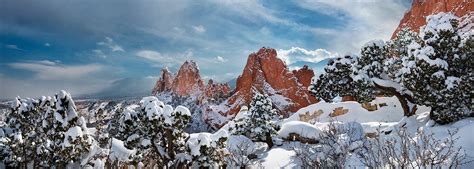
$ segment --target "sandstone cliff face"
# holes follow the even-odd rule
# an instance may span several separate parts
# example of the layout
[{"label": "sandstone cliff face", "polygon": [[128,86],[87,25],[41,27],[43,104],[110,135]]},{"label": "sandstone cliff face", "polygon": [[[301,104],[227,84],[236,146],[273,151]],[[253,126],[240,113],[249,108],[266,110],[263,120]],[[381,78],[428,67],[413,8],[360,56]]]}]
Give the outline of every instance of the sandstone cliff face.
[{"label": "sandstone cliff face", "polygon": [[182,64],[172,84],[171,89],[173,93],[178,95],[181,96],[186,96],[198,94],[203,91],[204,87],[204,84],[200,76],[199,71],[197,64],[193,61],[185,61],[183,65]]},{"label": "sandstone cliff face", "polygon": [[166,67],[161,70],[160,78],[156,81],[156,82],[155,86],[152,91],[152,95],[155,95],[160,92],[170,91],[174,78],[172,74],[168,69],[167,67]]},{"label": "sandstone cliff face", "polygon": [[408,27],[412,30],[418,32],[420,27],[426,24],[426,16],[437,13],[442,12],[451,12],[460,17],[470,13],[470,12],[474,11],[474,1],[470,0],[413,0],[412,6],[410,10],[406,12],[399,25],[395,31],[392,35],[392,38],[394,38],[399,30],[400,31],[403,27]]},{"label": "sandstone cliff face", "polygon": [[295,75],[298,80],[299,83],[306,87],[308,87],[310,85],[312,77],[316,76],[315,75],[312,69],[311,69],[306,65],[304,65],[303,68],[302,68],[298,70],[294,70],[292,71],[294,75]]},{"label": "sandstone cliff face", "polygon": [[[312,70],[307,67],[293,72],[289,70],[283,61],[277,58],[277,54],[275,49],[267,48],[261,48],[257,53],[253,53],[249,55],[246,65],[241,75],[237,79],[236,88],[233,95],[225,102],[220,105],[212,107],[206,111],[216,111],[224,117],[234,117],[239,111],[242,106],[247,105],[251,102],[252,97],[256,92],[269,95],[277,109],[284,115],[289,115],[290,112],[295,112],[301,108],[317,102],[316,98],[309,94],[307,87],[314,73]],[[214,120],[214,123],[218,123],[223,121],[218,121]]]}]

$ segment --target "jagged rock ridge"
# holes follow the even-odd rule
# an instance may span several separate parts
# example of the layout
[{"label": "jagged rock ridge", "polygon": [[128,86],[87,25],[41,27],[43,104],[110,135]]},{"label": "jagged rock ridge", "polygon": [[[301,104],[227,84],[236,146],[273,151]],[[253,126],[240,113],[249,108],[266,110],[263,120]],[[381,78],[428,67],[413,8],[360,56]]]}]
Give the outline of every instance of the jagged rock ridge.
[{"label": "jagged rock ridge", "polygon": [[217,100],[226,96],[231,92],[230,86],[226,83],[215,83],[211,78],[205,86],[204,83],[200,75],[199,68],[196,62],[192,61],[186,61],[183,63],[175,76],[170,72],[168,68],[163,68],[161,72],[160,77],[156,82],[155,86],[152,91],[153,96],[159,94],[157,93],[168,92],[174,94],[181,97],[192,96],[197,98],[197,103],[200,104],[206,102],[210,100]]}]

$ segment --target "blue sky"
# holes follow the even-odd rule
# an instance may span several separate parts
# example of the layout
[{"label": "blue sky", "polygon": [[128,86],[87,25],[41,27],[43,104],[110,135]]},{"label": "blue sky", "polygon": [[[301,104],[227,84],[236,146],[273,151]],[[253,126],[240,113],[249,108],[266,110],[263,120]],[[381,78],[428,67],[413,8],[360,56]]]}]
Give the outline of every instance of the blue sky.
[{"label": "blue sky", "polygon": [[237,77],[242,71],[248,55],[263,46],[271,47],[277,49],[280,57],[289,64],[299,61],[315,62],[349,52],[357,53],[361,44],[373,39],[388,39],[404,13],[411,4],[411,0],[316,0],[275,1],[265,0],[176,0],[172,1],[156,0],[84,0],[80,1],[64,0],[48,0],[39,2],[34,0],[0,0],[0,98],[11,98],[17,95],[32,97],[43,95],[50,95],[61,89],[67,89],[74,95],[92,94],[110,86],[115,81],[126,78],[142,78],[155,79],[163,66],[169,66],[174,72],[184,60],[191,59],[197,62],[204,78],[211,78],[223,82]]}]

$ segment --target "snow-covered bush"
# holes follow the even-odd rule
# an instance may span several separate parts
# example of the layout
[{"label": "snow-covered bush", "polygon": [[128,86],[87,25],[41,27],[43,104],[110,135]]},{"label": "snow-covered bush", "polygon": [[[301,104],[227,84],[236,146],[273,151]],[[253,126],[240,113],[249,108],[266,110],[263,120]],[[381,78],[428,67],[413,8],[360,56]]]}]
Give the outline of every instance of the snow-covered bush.
[{"label": "snow-covered bush", "polygon": [[346,164],[351,156],[355,156],[356,152],[360,150],[364,142],[365,138],[364,133],[362,127],[359,123],[355,122],[343,123],[333,121],[328,123],[327,127],[323,128],[322,132],[319,137],[320,137],[319,143],[315,144],[298,144],[300,145],[294,148],[296,155],[302,163],[303,167],[312,168],[341,168],[348,167]]},{"label": "snow-covered bush", "polygon": [[228,167],[233,168],[247,168],[251,165],[255,165],[258,161],[256,160],[257,156],[256,154],[257,148],[255,143],[251,140],[248,138],[242,135],[234,135],[229,137],[226,149],[228,150],[229,154],[226,158],[227,159]]},{"label": "snow-covered bush", "polygon": [[403,61],[404,66],[401,73],[401,80],[403,87],[412,92],[416,103],[432,107],[430,117],[438,123],[443,124],[452,122],[473,114],[474,104],[472,99],[474,96],[472,85],[474,82],[474,73],[473,40],[474,34],[472,29],[468,29],[468,33],[461,31],[459,24],[459,18],[450,13],[441,13],[427,17],[427,25],[421,28],[420,33],[422,41],[418,43],[414,41],[409,46],[408,56]]},{"label": "snow-covered bush", "polygon": [[40,99],[23,99],[17,98],[12,106],[12,111],[7,120],[7,125],[13,132],[8,136],[10,141],[6,144],[11,148],[12,152],[6,159],[5,163],[10,166],[23,167],[28,163],[32,162],[34,166],[51,167],[65,167],[69,164],[79,162],[83,155],[90,151],[90,147],[94,139],[89,135],[84,118],[78,115],[74,102],[70,94],[65,91],[61,91],[53,97],[43,97]]},{"label": "snow-covered bush", "polygon": [[314,96],[327,102],[332,102],[335,97],[340,96],[340,97],[347,96],[355,96],[354,89],[354,82],[350,76],[352,73],[352,66],[355,60],[353,56],[348,55],[348,56],[341,57],[330,60],[324,68],[325,72],[318,77],[313,77],[311,84],[308,89]]},{"label": "snow-covered bush", "polygon": [[185,107],[179,106],[174,109],[169,105],[165,105],[154,96],[144,98],[140,101],[140,105],[133,105],[126,107],[121,116],[119,122],[119,131],[118,138],[124,140],[125,148],[138,150],[133,154],[131,156],[131,162],[136,165],[141,162],[151,167],[155,166],[155,164],[161,167],[175,167],[184,166],[188,163],[189,155],[186,154],[186,148],[185,141],[189,136],[184,130],[191,117],[189,110]]},{"label": "snow-covered bush", "polygon": [[386,135],[382,134],[373,139],[370,139],[365,142],[363,147],[357,154],[363,164],[370,168],[445,168],[456,168],[465,163],[466,155],[461,147],[456,147],[456,141],[459,139],[455,137],[457,130],[449,131],[445,139],[438,139],[434,137],[434,133],[426,132],[420,127],[415,134],[410,134],[405,126],[402,127],[391,132],[390,135]]},{"label": "snow-covered bush", "polygon": [[235,121],[229,130],[231,134],[236,135],[243,135],[249,138],[254,141],[262,142],[266,142],[270,148],[273,146],[272,136],[276,135],[277,130],[277,126],[274,122],[278,117],[277,113],[273,106],[271,99],[266,95],[264,95],[257,93],[256,92],[250,104],[249,114]]},{"label": "snow-covered bush", "polygon": [[4,139],[4,144],[7,151],[4,157],[5,162],[8,166],[21,167],[27,166],[25,164],[34,160],[34,154],[36,154],[36,147],[33,143],[38,143],[39,139],[37,136],[37,126],[39,117],[41,117],[41,112],[39,105],[38,100],[28,98],[24,99],[17,97],[13,103],[11,108],[11,112],[7,115],[6,124],[11,133],[7,133]]},{"label": "snow-covered bush", "polygon": [[191,134],[187,142],[188,151],[192,157],[192,162],[191,167],[194,168],[203,168],[201,167],[210,168],[218,168],[225,165],[225,156],[227,153],[225,148],[228,136],[227,131],[223,130],[219,130],[219,131],[213,134],[209,133],[197,133]]}]

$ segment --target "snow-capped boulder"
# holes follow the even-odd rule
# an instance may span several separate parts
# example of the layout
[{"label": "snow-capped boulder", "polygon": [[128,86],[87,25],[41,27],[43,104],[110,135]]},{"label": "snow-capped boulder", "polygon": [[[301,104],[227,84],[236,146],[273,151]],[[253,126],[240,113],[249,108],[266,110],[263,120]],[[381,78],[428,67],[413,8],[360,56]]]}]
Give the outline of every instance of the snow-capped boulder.
[{"label": "snow-capped boulder", "polygon": [[297,121],[290,121],[292,122],[285,123],[278,132],[278,137],[281,138],[294,141],[296,140],[298,141],[312,143],[316,143],[319,139],[322,131],[314,125],[305,122]]}]

